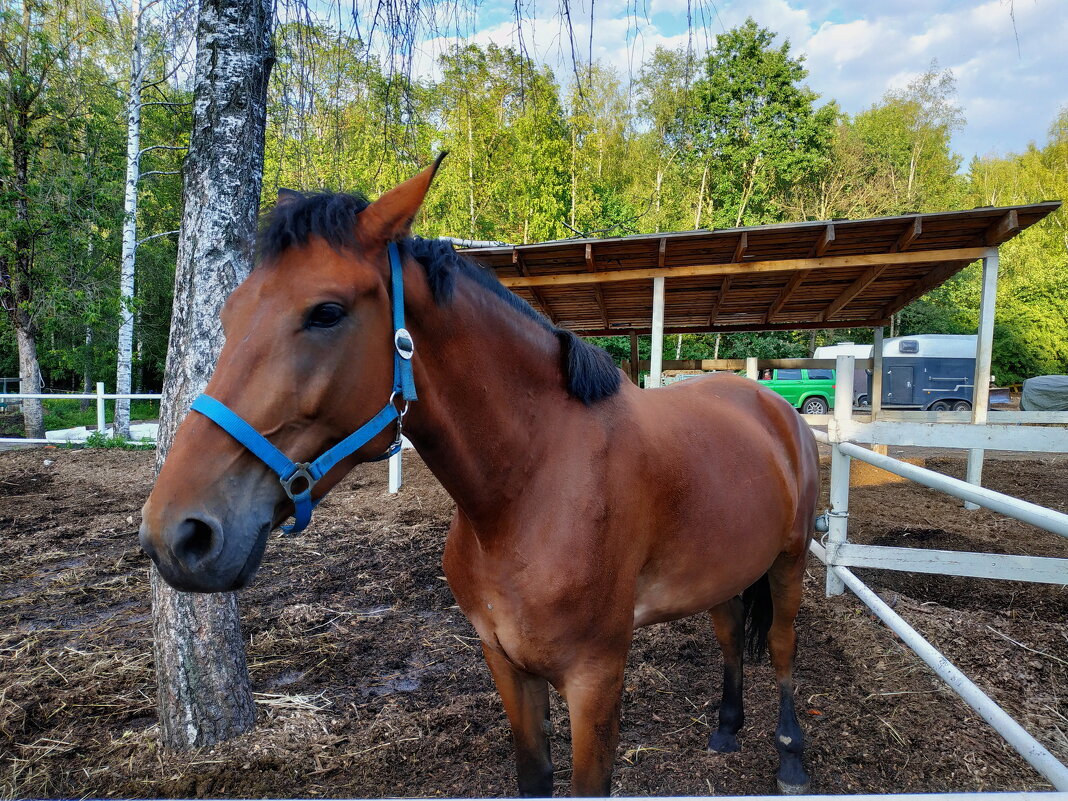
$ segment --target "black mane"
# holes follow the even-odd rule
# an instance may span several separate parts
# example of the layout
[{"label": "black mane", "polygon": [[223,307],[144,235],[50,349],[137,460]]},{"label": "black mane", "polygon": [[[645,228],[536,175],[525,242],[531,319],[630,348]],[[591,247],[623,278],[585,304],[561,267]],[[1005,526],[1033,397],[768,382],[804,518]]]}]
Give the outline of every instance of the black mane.
[{"label": "black mane", "polygon": [[[457,277],[463,275],[499,298],[516,312],[536,322],[559,339],[561,346],[562,365],[570,394],[588,405],[615,394],[620,386],[620,373],[606,351],[583,340],[570,331],[554,326],[521,298],[500,284],[494,272],[483,268],[455,251],[451,243],[442,240],[413,237],[400,242],[401,249],[423,266],[435,302],[442,306],[451,300]],[[261,260],[274,259],[289,247],[305,245],[311,236],[319,236],[337,250],[355,247],[356,216],[370,204],[362,194],[321,193],[305,196],[284,190],[279,203],[266,215],[260,235],[259,248]]]}]

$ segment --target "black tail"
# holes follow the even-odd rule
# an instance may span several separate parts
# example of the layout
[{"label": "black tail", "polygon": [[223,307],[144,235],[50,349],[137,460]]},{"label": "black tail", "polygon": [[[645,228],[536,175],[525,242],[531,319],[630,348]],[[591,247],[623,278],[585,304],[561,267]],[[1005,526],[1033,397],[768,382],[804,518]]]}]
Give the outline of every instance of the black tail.
[{"label": "black tail", "polygon": [[751,660],[759,662],[767,652],[768,633],[773,620],[773,607],[769,580],[766,573],[742,593],[744,609],[745,631],[745,648],[747,657]]}]

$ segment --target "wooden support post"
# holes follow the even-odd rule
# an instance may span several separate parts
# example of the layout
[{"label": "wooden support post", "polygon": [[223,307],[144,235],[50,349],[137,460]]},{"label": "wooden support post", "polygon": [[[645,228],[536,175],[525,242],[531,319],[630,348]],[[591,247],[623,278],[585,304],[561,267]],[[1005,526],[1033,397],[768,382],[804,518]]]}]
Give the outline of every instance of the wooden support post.
[{"label": "wooden support post", "polygon": [[[874,337],[872,355],[872,372],[871,391],[869,399],[872,423],[877,420],[881,411],[883,391],[883,355],[884,329],[881,325],[874,329]],[[888,446],[884,444],[874,444],[872,450],[882,455],[888,455]]]},{"label": "wooden support post", "polygon": [[639,342],[637,333],[630,333],[630,377],[635,386],[640,386]]},{"label": "wooden support post", "polygon": [[665,279],[662,275],[653,279],[652,339],[650,361],[650,373],[646,388],[656,388],[661,386],[662,372],[665,300]]},{"label": "wooden support post", "polygon": [[746,357],[746,377],[753,380],[758,380],[759,376],[758,357]]},{"label": "wooden support post", "polygon": [[[828,431],[831,441],[832,454],[829,499],[831,507],[828,513],[828,531],[825,539],[827,563],[825,590],[827,597],[843,594],[844,583],[831,568],[837,561],[839,547],[847,542],[850,474],[851,460],[840,448],[838,443],[841,435],[841,426],[852,421],[852,384],[845,385],[839,379],[836,383],[834,416]],[[836,358],[836,376],[853,375],[855,360],[853,356],[841,355]]]},{"label": "wooden support post", "polygon": [[[991,375],[992,344],[999,263],[999,253],[997,248],[992,248],[983,260],[982,286],[974,382],[972,410],[972,424],[986,424],[988,416],[989,390]],[[973,449],[969,451],[966,480],[971,484],[981,486],[984,453],[983,449]],[[965,508],[971,510],[980,508],[975,504],[965,501]]]}]

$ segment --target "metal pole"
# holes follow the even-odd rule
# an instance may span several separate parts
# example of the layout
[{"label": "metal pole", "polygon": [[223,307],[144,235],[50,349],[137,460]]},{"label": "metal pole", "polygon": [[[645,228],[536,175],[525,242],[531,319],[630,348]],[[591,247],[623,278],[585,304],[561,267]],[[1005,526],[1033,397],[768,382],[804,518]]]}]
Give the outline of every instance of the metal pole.
[{"label": "metal pole", "polygon": [[1068,769],[938,651],[911,627],[848,569],[828,565],[828,571],[846,583],[853,592],[941,678],[970,706],[978,713],[1034,768],[1059,790],[1068,790]]},{"label": "metal pole", "polygon": [[653,278],[653,302],[652,335],[650,365],[650,374],[647,383],[647,387],[660,387],[662,378],[662,367],[664,324],[665,287],[665,278],[661,276]]},{"label": "metal pole", "polygon": [[[849,489],[851,461],[849,456],[843,452],[838,443],[839,431],[838,424],[851,420],[853,391],[852,381],[836,380],[834,418],[830,426],[833,434],[829,500],[831,507],[828,513],[828,530],[826,538],[827,560],[828,569],[826,574],[825,591],[828,597],[841,594],[845,591],[843,581],[829,568],[835,563],[839,546],[848,541]],[[836,360],[836,376],[853,376],[855,368],[855,357],[841,354]]]},{"label": "metal pole", "polygon": [[389,483],[388,490],[390,494],[394,494],[398,493],[403,483],[402,468],[402,458],[403,446],[397,453],[390,457],[388,461],[389,469]]},{"label": "metal pole", "polygon": [[105,415],[104,382],[96,382],[96,405],[97,431],[103,436],[106,430]]},{"label": "metal pole", "polygon": [[[991,376],[992,344],[999,262],[999,250],[992,247],[983,261],[982,286],[973,394],[972,424],[986,424],[989,402],[989,387]],[[984,452],[982,449],[971,449],[969,453],[967,465],[967,482],[981,487]],[[965,509],[974,510],[979,506],[965,501]]]}]

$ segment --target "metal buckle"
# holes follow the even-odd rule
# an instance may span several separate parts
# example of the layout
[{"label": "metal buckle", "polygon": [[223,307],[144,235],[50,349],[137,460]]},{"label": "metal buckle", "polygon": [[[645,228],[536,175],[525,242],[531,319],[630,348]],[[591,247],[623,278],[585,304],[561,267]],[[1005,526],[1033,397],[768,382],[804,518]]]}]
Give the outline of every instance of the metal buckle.
[{"label": "metal buckle", "polygon": [[412,360],[415,350],[414,341],[409,331],[405,328],[400,328],[395,332],[394,341],[396,350],[399,356],[405,360]]},{"label": "metal buckle", "polygon": [[[280,482],[289,498],[295,501],[299,495],[303,495],[310,492],[317,480],[309,473],[310,463],[295,463],[296,470],[287,478],[280,478]],[[305,479],[307,483],[307,487],[303,490],[294,494],[293,487],[293,482],[301,478]]]},{"label": "metal buckle", "polygon": [[[404,416],[408,413],[410,406],[410,402],[405,398],[403,409],[398,409],[398,423],[403,420]],[[393,391],[390,396],[388,401],[388,405],[395,406],[395,399],[398,395],[398,391]]]}]

